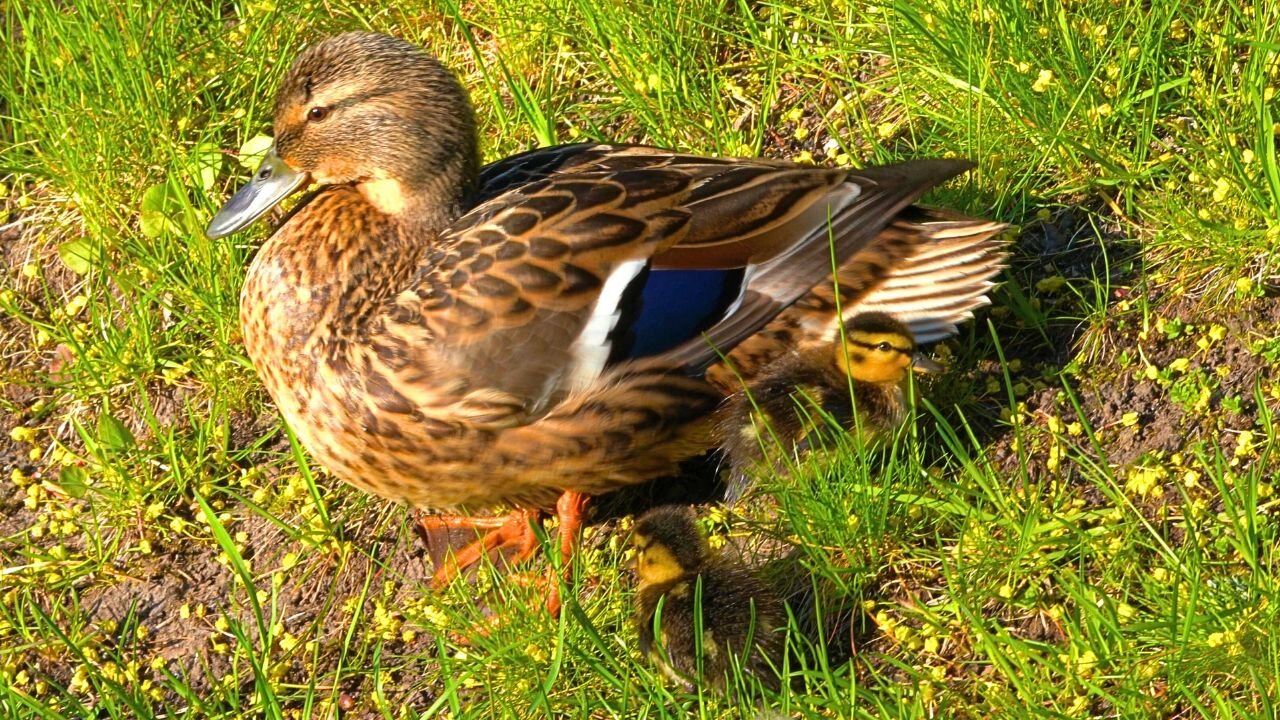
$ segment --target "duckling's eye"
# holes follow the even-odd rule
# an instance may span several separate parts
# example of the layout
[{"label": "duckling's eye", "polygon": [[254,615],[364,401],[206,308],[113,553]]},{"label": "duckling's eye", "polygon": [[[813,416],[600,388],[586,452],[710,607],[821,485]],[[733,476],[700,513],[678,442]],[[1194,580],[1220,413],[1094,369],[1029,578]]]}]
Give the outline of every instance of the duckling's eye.
[{"label": "duckling's eye", "polygon": [[877,348],[879,351],[886,352],[893,350],[893,346],[887,341],[886,342],[882,342],[877,345]]},{"label": "duckling's eye", "polygon": [[308,118],[310,121],[317,122],[324,120],[328,116],[330,109],[324,106],[313,106],[308,112]]}]

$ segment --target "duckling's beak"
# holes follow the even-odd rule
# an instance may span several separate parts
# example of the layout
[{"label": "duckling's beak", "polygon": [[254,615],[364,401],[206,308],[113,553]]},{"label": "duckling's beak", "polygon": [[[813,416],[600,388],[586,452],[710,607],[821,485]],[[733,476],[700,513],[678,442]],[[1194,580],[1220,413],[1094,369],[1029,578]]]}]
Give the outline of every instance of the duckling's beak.
[{"label": "duckling's beak", "polygon": [[920,352],[914,353],[912,367],[915,372],[923,374],[930,373],[940,373],[944,371],[945,367],[936,361]]},{"label": "duckling's beak", "polygon": [[232,197],[211,220],[205,231],[206,236],[211,239],[221,238],[245,228],[299,188],[306,181],[307,175],[293,170],[280,158],[273,147],[267,154],[249,182]]}]

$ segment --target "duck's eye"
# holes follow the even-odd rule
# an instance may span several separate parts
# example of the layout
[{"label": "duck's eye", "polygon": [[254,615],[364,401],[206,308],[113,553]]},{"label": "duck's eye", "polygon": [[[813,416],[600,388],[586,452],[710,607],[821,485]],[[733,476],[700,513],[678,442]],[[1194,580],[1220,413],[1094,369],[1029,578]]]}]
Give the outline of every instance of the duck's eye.
[{"label": "duck's eye", "polygon": [[893,346],[887,342],[882,342],[877,345],[877,348],[879,351],[886,352],[893,350]]},{"label": "duck's eye", "polygon": [[329,115],[330,109],[324,106],[313,106],[308,112],[308,118],[310,121],[317,122],[324,120]]}]

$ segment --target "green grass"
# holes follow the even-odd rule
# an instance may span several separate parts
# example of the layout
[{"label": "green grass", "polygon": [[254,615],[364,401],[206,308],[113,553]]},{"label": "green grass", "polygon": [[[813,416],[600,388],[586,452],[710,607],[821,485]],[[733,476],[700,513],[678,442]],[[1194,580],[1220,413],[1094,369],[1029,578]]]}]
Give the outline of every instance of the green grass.
[{"label": "green grass", "polygon": [[[953,153],[979,161],[967,180],[936,192],[934,202],[1021,226],[995,307],[942,349],[956,369],[924,391],[931,408],[888,458],[842,449],[761,481],[778,513],[712,511],[711,527],[749,544],[764,536],[801,545],[785,575],[837,635],[805,639],[806,617],[796,617],[792,689],[760,700],[792,717],[1271,717],[1280,665],[1276,495],[1280,317],[1275,310],[1280,169],[1275,152],[1280,79],[1279,5],[1085,0],[1071,4],[1004,1],[930,6],[836,2],[662,2],[651,8],[584,1],[366,4],[293,0],[219,3],[14,0],[3,7],[0,92],[0,464],[0,710],[9,718],[260,717],[438,717],[753,717],[753,692],[734,702],[666,687],[635,649],[625,532],[616,522],[593,530],[559,621],[539,612],[540,594],[484,570],[479,584],[434,591],[405,513],[323,476],[280,425],[240,347],[236,304],[244,267],[265,226],[227,241],[209,241],[198,231],[249,170],[237,151],[269,129],[275,81],[302,44],[333,31],[368,27],[398,34],[437,52],[473,92],[488,160],[538,144],[593,138],[844,165]],[[502,618],[495,628],[471,600],[477,591]]]}]

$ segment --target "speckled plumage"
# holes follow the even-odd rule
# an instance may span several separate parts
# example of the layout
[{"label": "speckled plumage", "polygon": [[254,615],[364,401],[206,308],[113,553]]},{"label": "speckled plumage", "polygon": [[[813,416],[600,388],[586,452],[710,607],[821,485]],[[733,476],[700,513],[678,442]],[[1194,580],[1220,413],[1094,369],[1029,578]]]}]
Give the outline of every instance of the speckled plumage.
[{"label": "speckled plumage", "polygon": [[632,538],[637,550],[638,587],[636,620],[640,650],[670,678],[691,690],[695,682],[723,692],[734,657],[742,669],[776,690],[785,646],[786,615],[782,601],[745,566],[711,551],[689,507],[665,506],[650,511],[636,521]]},{"label": "speckled plumage", "polygon": [[[561,492],[594,494],[673,473],[681,461],[706,451],[713,443],[711,414],[724,394],[703,376],[718,354],[751,336],[829,273],[832,235],[837,259],[845,259],[874,245],[882,227],[930,187],[967,169],[966,161],[928,160],[858,171],[801,167],[771,160],[706,158],[645,147],[582,144],[540,149],[478,169],[474,118],[464,90],[437,61],[405,42],[374,33],[347,33],[310,46],[287,72],[276,99],[274,158],[254,178],[273,193],[266,201],[246,188],[210,226],[211,236],[234,232],[308,179],[322,187],[301,203],[263,246],[249,268],[240,304],[246,350],[281,412],[314,457],[339,478],[368,491],[424,508],[471,510],[501,505],[545,507]],[[753,267],[739,302],[701,336],[686,338],[658,355],[630,358],[611,351],[632,286],[665,269]]]}]

